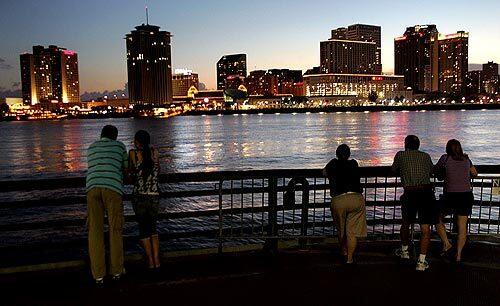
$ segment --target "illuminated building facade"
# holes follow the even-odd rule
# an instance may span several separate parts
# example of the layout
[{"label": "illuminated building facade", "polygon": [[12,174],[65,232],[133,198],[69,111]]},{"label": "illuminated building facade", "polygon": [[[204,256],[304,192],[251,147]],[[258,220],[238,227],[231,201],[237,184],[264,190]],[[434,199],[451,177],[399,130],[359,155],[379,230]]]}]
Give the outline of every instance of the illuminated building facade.
[{"label": "illuminated building facade", "polygon": [[330,40],[320,42],[320,65],[322,73],[358,74],[378,74],[377,68],[376,55],[377,46],[375,42],[355,41],[335,39],[328,39]]},{"label": "illuminated building facade", "polygon": [[465,93],[466,87],[466,78],[468,70],[468,33],[461,31],[457,32],[457,33],[444,36],[440,35],[437,41],[438,47],[438,78],[439,82],[438,91],[447,94],[461,94]]},{"label": "illuminated building facade", "polygon": [[463,94],[466,90],[466,80],[468,69],[468,33],[461,31],[453,34],[445,35],[440,34],[435,25],[417,25],[412,27],[408,27],[403,36],[395,38],[394,42],[395,50],[395,74],[405,76],[405,85],[419,92],[439,92],[447,94]]},{"label": "illuminated building facade", "polygon": [[247,73],[247,63],[246,54],[235,54],[231,55],[226,55],[221,58],[217,63],[217,89],[220,90],[231,89],[235,89],[244,84]]},{"label": "illuminated building facade", "polygon": [[279,69],[271,69],[269,70],[258,70],[250,72],[250,73],[246,79],[246,86],[249,95],[258,95],[262,96],[277,95],[284,95],[303,96],[303,79],[301,70]]},{"label": "illuminated building facade", "polygon": [[418,25],[407,28],[403,36],[395,38],[394,43],[395,65],[395,74],[405,76],[405,86],[409,87],[418,92],[429,92],[438,90],[438,73],[437,58],[433,58],[432,54],[437,54],[437,49],[432,50],[438,46],[432,42],[438,38],[438,31],[436,25]]},{"label": "illuminated building facade", "polygon": [[314,75],[304,75],[304,88],[306,96],[311,97],[326,97],[345,96],[367,98],[373,92],[377,93],[378,98],[382,99],[392,95],[396,92],[401,92],[405,90],[404,81],[404,77],[395,75],[377,75],[355,74],[316,74]]},{"label": "illuminated building facade", "polygon": [[375,60],[376,64],[374,74],[382,74],[381,51],[381,28],[380,26],[361,24],[354,24],[347,27],[343,27],[331,30],[331,39],[348,40],[355,41],[374,42],[376,45],[375,56]]},{"label": "illuminated building facade", "polygon": [[25,53],[20,55],[22,90],[23,103],[27,105],[33,105],[52,102],[61,103],[76,103],[80,102],[79,87],[78,60],[77,53],[69,50],[52,45],[47,48],[40,46],[33,46],[33,54]]},{"label": "illuminated building facade", "polygon": [[483,92],[483,75],[481,70],[477,70],[473,71],[469,71],[467,74],[466,81],[466,90],[465,88],[466,94],[472,95],[470,94],[479,94]]},{"label": "illuminated building facade", "polygon": [[193,70],[180,69],[176,69],[174,74],[172,77],[173,96],[186,96],[190,88],[193,86],[197,89],[199,88],[199,81],[198,74],[191,71]]},{"label": "illuminated building facade", "polygon": [[499,68],[498,64],[493,62],[489,62],[485,64],[483,64],[482,68],[484,79],[484,89],[486,93],[491,94],[497,94],[500,90],[500,81],[499,72],[498,68]]},{"label": "illuminated building facade", "polygon": [[164,31],[160,31],[160,27],[147,24],[147,25],[142,24],[126,35],[127,62],[129,98],[131,104],[146,104],[155,106],[159,106],[171,103],[173,95],[172,80],[171,55],[171,36],[170,32]]}]

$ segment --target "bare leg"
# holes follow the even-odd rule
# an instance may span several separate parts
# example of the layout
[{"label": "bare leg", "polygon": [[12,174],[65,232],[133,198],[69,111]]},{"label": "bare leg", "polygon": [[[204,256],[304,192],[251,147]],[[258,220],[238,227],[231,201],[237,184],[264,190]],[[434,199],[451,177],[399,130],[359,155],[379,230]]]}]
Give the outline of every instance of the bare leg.
[{"label": "bare leg", "polygon": [[402,245],[404,245],[408,246],[409,244],[409,225],[407,221],[403,219],[400,229],[400,233]]},{"label": "bare leg", "polygon": [[443,244],[442,249],[443,252],[448,251],[452,246],[447,236],[446,229],[443,221],[444,217],[444,215],[440,215],[439,223],[436,225],[436,229],[439,236]]},{"label": "bare leg", "polygon": [[347,263],[352,263],[353,261],[353,255],[355,251],[357,244],[357,238],[354,236],[349,235],[347,238]]},{"label": "bare leg", "polygon": [[458,229],[457,252],[456,259],[457,262],[461,261],[461,253],[465,245],[467,237],[467,223],[468,217],[466,216],[459,216],[457,217]]},{"label": "bare leg", "polygon": [[161,266],[161,262],[159,252],[160,254],[159,248],[160,250],[159,241],[159,236],[156,234],[151,236],[152,245],[154,262],[154,266],[155,268],[159,268]]},{"label": "bare leg", "polygon": [[141,244],[143,247],[145,251],[147,259],[148,259],[148,267],[150,268],[154,268],[155,266],[154,258],[153,255],[152,250],[152,246],[151,239],[150,238],[140,239]]},{"label": "bare leg", "polygon": [[420,244],[420,254],[425,255],[427,254],[428,249],[430,242],[430,225],[428,224],[421,224],[420,226],[422,237],[421,235]]}]

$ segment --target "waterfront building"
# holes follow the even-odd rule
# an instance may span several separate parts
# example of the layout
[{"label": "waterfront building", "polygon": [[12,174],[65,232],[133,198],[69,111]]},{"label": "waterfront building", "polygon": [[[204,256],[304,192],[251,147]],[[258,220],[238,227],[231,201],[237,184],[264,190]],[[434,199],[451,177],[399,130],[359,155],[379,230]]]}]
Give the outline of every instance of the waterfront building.
[{"label": "waterfront building", "polygon": [[[469,34],[463,31],[460,31],[456,33],[447,35],[439,35],[437,41],[433,41],[433,43],[438,45],[437,50],[438,48],[438,78],[439,82],[438,91],[447,94],[464,94],[466,89],[466,78],[468,70],[468,40]],[[436,51],[434,47],[432,51]]]},{"label": "waterfront building", "polygon": [[247,65],[246,54],[234,54],[232,55],[224,55],[217,63],[216,69],[217,73],[217,89],[220,90],[231,89],[235,89],[244,84],[247,73]]},{"label": "waterfront building", "polygon": [[326,97],[334,98],[337,97],[349,97],[353,99],[358,98],[367,99],[372,92],[376,93],[378,99],[382,99],[392,97],[405,91],[404,80],[404,76],[390,75],[346,74],[314,74],[310,75],[304,75],[304,88],[306,96],[311,98]]},{"label": "waterfront building", "polygon": [[25,53],[20,55],[22,91],[23,103],[27,105],[32,105],[48,103],[80,103],[79,86],[78,57],[76,52],[52,45],[47,48],[40,46],[33,46],[33,54]]},{"label": "waterfront building", "polygon": [[346,40],[357,41],[374,42],[376,45],[375,55],[375,59],[376,65],[374,73],[377,74],[382,74],[381,51],[381,28],[380,26],[361,24],[354,24],[346,27],[337,28],[331,31],[331,38],[333,39]]},{"label": "waterfront building", "polygon": [[166,31],[161,31],[159,26],[149,25],[142,24],[126,35],[127,62],[128,80],[129,98],[131,104],[146,104],[159,106],[171,103],[173,98],[172,79],[171,56],[171,33]]},{"label": "waterfront building", "polygon": [[405,86],[409,87],[418,92],[429,92],[438,90],[438,73],[437,58],[434,58],[430,55],[438,55],[437,50],[431,50],[437,48],[437,44],[433,44],[433,41],[437,40],[439,34],[436,25],[417,25],[412,27],[407,28],[403,36],[395,38],[394,43],[395,65],[395,75],[404,75],[405,81]]},{"label": "waterfront building", "polygon": [[473,71],[469,71],[467,74],[466,80],[466,84],[465,93],[471,95],[478,94],[482,93],[484,89],[483,78],[483,71],[479,70],[475,70]]},{"label": "waterfront building", "polygon": [[376,57],[377,46],[375,42],[345,40],[332,38],[328,40],[320,42],[320,65],[322,73],[358,74],[379,74],[377,66]]},{"label": "waterfront building", "polygon": [[182,69],[176,69],[174,74],[172,77],[173,96],[186,96],[189,89],[193,86],[198,89],[199,85],[199,81],[198,74],[193,72],[192,70]]},{"label": "waterfront building", "polygon": [[484,89],[486,93],[491,94],[496,94],[499,92],[500,82],[499,72],[499,68],[498,64],[491,61],[487,63],[483,64],[482,69],[484,78],[483,81]]},{"label": "waterfront building", "polygon": [[403,36],[395,38],[394,42],[395,54],[395,74],[405,76],[405,85],[413,89],[418,92],[439,92],[447,94],[463,94],[466,90],[466,80],[468,68],[468,33],[461,31],[447,35],[443,35],[438,32],[436,25],[417,25],[412,27],[408,27]]},{"label": "waterfront building", "polygon": [[278,95],[282,94],[284,95],[303,96],[303,83],[302,72],[301,70],[279,69],[272,69],[268,70],[258,70],[250,72],[245,82],[249,95],[262,95],[260,96]]}]

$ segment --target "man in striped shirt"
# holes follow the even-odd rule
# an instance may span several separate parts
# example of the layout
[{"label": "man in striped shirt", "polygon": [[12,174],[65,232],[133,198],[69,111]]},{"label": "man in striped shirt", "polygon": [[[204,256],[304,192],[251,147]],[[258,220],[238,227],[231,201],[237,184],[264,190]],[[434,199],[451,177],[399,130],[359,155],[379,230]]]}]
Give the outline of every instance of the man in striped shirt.
[{"label": "man in striped shirt", "polygon": [[107,213],[109,227],[110,251],[110,273],[114,279],[119,279],[124,270],[123,265],[124,260],[122,230],[124,221],[122,200],[124,171],[128,164],[128,156],[125,145],[117,139],[118,131],[115,126],[107,125],[102,129],[101,138],[90,145],[87,152],[88,171],[86,180],[88,219],[88,232],[89,251],[92,274],[97,284],[102,284],[106,271],[104,232],[104,217]]},{"label": "man in striped shirt", "polygon": [[426,255],[430,241],[430,225],[438,223],[438,210],[436,206],[434,191],[430,180],[433,168],[432,158],[428,154],[419,150],[420,145],[420,141],[416,135],[410,135],[405,138],[405,150],[397,153],[392,166],[392,170],[400,176],[404,189],[404,193],[401,197],[402,223],[400,230],[402,246],[396,253],[401,259],[409,259],[409,253],[408,249],[409,241],[409,226],[417,221],[420,226],[421,233],[420,246],[420,253],[417,263],[416,270],[423,271],[427,269],[429,265],[426,260]]}]

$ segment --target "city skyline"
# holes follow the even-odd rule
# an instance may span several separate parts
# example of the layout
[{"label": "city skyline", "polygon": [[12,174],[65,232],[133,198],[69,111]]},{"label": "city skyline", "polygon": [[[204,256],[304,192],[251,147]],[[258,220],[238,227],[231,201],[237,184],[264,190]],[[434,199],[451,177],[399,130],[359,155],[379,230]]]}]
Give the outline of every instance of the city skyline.
[{"label": "city skyline", "polygon": [[[216,88],[215,62],[224,54],[245,53],[248,58],[248,71],[263,69],[282,68],[306,70],[319,65],[319,41],[327,40],[332,29],[355,23],[374,24],[382,27],[382,65],[385,73],[393,73],[394,65],[393,39],[401,35],[405,28],[417,24],[436,24],[441,32],[449,33],[462,30],[470,33],[469,64],[479,64],[491,61],[500,62],[500,39],[490,34],[500,31],[500,22],[495,18],[500,6],[496,1],[484,1],[480,4],[466,5],[466,1],[444,1],[437,3],[422,1],[422,7],[432,4],[435,9],[430,12],[425,10],[417,11],[409,4],[392,1],[380,1],[375,4],[359,1],[366,10],[355,10],[351,13],[344,13],[351,8],[344,3],[318,2],[314,9],[298,2],[287,5],[282,1],[266,4],[259,1],[254,5],[221,1],[199,4],[190,0],[181,3],[153,1],[148,1],[150,12],[150,23],[172,33],[172,68],[190,68],[199,74],[199,79],[210,88]],[[19,65],[19,54],[30,50],[31,46],[55,44],[77,51],[79,55],[81,92],[121,89],[127,80],[126,55],[123,38],[132,27],[145,22],[144,3],[126,3],[114,1],[98,4],[94,1],[69,3],[61,1],[51,1],[42,15],[36,13],[44,3],[29,1],[12,2],[6,1],[0,4],[2,12],[11,12],[2,17],[0,24],[5,30],[3,43],[0,49],[0,90],[19,89],[20,76]],[[63,12],[74,11],[76,6],[81,14],[69,17]],[[214,14],[207,14],[207,8],[214,9]]]}]

